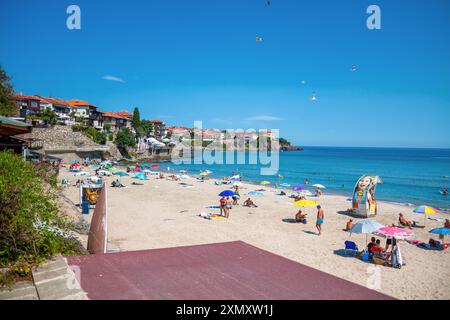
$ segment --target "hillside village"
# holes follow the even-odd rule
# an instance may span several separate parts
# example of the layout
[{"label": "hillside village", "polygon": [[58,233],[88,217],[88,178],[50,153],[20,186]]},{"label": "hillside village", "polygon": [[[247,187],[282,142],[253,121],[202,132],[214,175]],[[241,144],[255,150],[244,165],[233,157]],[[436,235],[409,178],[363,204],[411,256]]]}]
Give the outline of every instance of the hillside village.
[{"label": "hillside village", "polygon": [[[26,149],[30,155],[63,158],[109,158],[135,160],[147,159],[156,160],[170,160],[171,151],[181,137],[190,139],[193,146],[194,132],[201,135],[201,141],[196,146],[203,148],[213,142],[228,143],[234,143],[238,138],[246,144],[244,148],[248,149],[251,142],[256,142],[261,135],[266,137],[268,141],[275,139],[271,130],[261,130],[257,132],[236,131],[232,136],[226,134],[226,130],[210,129],[197,129],[180,126],[167,126],[164,121],[155,119],[141,121],[138,108],[134,108],[133,114],[127,110],[115,111],[103,110],[94,104],[80,99],[65,100],[60,98],[14,93],[12,98],[16,106],[15,115],[13,119],[25,122],[32,126],[31,132],[12,137],[4,138],[0,142],[0,148],[17,147],[17,154]],[[280,139],[282,149],[287,150],[292,148],[286,140]]]}]

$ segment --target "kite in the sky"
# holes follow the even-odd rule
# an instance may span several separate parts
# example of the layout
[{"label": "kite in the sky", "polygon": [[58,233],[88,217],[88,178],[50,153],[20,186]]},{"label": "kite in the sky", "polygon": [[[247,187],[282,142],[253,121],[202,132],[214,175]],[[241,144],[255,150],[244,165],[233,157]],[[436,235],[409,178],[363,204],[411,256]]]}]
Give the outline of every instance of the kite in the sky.
[{"label": "kite in the sky", "polygon": [[357,66],[356,65],[352,65],[351,71],[354,72],[358,71],[357,70]]},{"label": "kite in the sky", "polygon": [[311,98],[312,101],[316,101],[317,100],[316,93],[317,92],[313,91]]},{"label": "kite in the sky", "polygon": [[264,40],[262,38],[257,36],[256,38],[256,42],[261,42]]},{"label": "kite in the sky", "polygon": [[271,0],[267,0],[267,3],[270,7],[271,4]]}]

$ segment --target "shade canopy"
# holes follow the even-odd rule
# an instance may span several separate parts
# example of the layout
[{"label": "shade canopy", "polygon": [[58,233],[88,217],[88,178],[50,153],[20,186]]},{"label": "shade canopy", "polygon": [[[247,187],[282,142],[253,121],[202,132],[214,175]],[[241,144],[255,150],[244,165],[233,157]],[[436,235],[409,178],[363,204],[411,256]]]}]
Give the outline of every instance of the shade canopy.
[{"label": "shade canopy", "polygon": [[430,230],[429,233],[437,234],[442,235],[446,235],[450,234],[450,228],[437,228]]},{"label": "shade canopy", "polygon": [[374,220],[362,220],[353,225],[353,226],[349,231],[350,233],[365,234],[370,234],[377,231],[384,226],[378,222]]},{"label": "shade canopy", "polygon": [[219,195],[220,196],[233,196],[236,194],[231,190],[226,190],[222,191]]},{"label": "shade canopy", "polygon": [[373,233],[380,236],[389,237],[394,237],[398,238],[398,239],[411,237],[414,233],[397,227],[383,227]]}]

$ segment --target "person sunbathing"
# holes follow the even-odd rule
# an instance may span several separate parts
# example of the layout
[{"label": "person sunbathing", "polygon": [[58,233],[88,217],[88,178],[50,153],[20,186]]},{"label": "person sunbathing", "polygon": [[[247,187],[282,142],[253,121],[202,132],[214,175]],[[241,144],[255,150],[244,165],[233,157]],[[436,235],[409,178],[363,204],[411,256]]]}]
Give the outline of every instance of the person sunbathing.
[{"label": "person sunbathing", "polygon": [[409,221],[405,219],[402,213],[399,213],[399,222],[402,226],[406,226],[410,229],[412,229],[413,224]]},{"label": "person sunbathing", "polygon": [[353,221],[351,218],[346,224],[346,231],[349,231],[353,226]]},{"label": "person sunbathing", "polygon": [[256,209],[257,205],[249,198],[245,201],[244,200],[243,206],[248,207],[255,207]]}]

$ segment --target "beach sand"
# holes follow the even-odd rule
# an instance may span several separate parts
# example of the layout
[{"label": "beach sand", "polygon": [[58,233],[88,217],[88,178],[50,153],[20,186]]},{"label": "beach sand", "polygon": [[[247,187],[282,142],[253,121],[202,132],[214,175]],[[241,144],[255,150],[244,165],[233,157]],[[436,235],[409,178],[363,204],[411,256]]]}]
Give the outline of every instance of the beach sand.
[{"label": "beach sand", "polygon": [[[132,185],[133,181],[139,181],[130,177],[122,177],[121,181],[127,188],[108,188],[108,238],[110,245],[126,251],[213,243],[240,240],[263,249],[339,277],[376,290],[399,299],[450,299],[450,260],[449,249],[440,252],[423,250],[401,240],[400,245],[406,265],[399,269],[368,264],[358,259],[334,254],[335,250],[343,249],[345,240],[354,240],[360,249],[365,246],[366,237],[362,234],[351,235],[343,230],[349,217],[341,212],[352,206],[345,196],[325,194],[317,199],[325,211],[325,219],[322,236],[316,235],[315,221],[316,211],[315,207],[301,209],[307,214],[308,224],[294,224],[283,222],[283,218],[293,218],[299,208],[292,206],[292,200],[285,196],[275,195],[274,189],[244,183],[240,190],[241,202],[247,198],[247,192],[262,188],[268,190],[263,197],[251,197],[259,208],[249,208],[237,206],[230,210],[230,219],[208,220],[198,216],[200,212],[220,213],[205,207],[218,205],[220,192],[228,187],[214,185],[213,179],[200,182],[194,178],[171,181],[150,176],[149,181],[141,181],[144,185]],[[423,215],[412,214],[413,208],[379,201],[377,221],[385,225],[390,225],[397,222],[399,212],[403,212],[408,220],[414,220],[423,225]],[[426,229],[414,229],[416,239],[428,242],[430,236],[438,240],[438,235],[432,235],[427,232],[432,228],[444,226],[442,222],[428,220]],[[64,189],[64,195],[75,203],[79,203],[79,190],[72,186]],[[73,185],[78,178],[62,167],[59,179],[67,178]],[[435,214],[432,218],[446,218],[447,214]],[[106,178],[108,185],[118,177],[113,176]],[[192,187],[182,187],[180,182],[192,185]],[[380,238],[383,248],[386,239]],[[90,215],[85,215],[86,219],[91,219],[92,211]],[[354,222],[360,221],[354,218]]]}]

